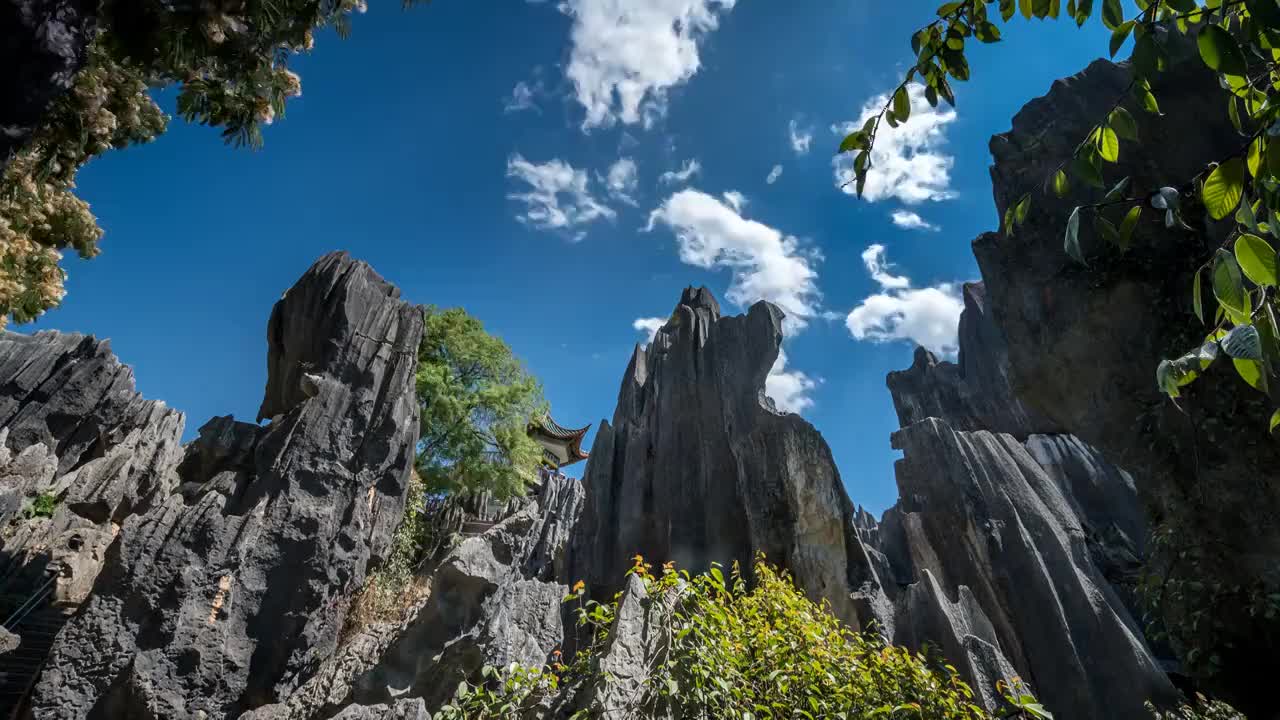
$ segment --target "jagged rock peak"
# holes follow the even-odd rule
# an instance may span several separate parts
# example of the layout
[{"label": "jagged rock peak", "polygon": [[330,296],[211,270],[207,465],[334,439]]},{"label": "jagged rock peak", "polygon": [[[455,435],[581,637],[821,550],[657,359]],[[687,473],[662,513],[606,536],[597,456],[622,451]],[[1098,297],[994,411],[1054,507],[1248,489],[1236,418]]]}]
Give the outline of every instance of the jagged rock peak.
[{"label": "jagged rock peak", "polygon": [[902,427],[929,417],[944,418],[958,429],[984,429],[996,432],[1007,432],[1024,439],[1032,433],[1057,432],[1057,426],[1027,407],[1018,399],[1009,377],[1006,345],[1002,333],[985,307],[985,287],[980,283],[966,283],[963,289],[964,305],[959,324],[959,352],[958,363],[939,360],[933,353],[922,347],[917,347],[909,370],[890,372],[886,380]]},{"label": "jagged rock peak", "polygon": [[[418,410],[414,388],[417,346],[422,332],[422,313],[402,300],[369,266],[336,252],[319,260],[275,306],[269,331],[269,377],[263,406],[274,418],[267,428],[220,418],[207,424],[187,452],[183,492],[168,495],[144,515],[127,518],[86,603],[58,636],[31,699],[32,715],[45,720],[206,717],[223,719],[283,698],[304,682],[335,649],[352,596],[361,586],[367,567],[382,555],[402,514],[417,434]],[[322,373],[325,379],[309,397],[296,382],[304,372]]]},{"label": "jagged rock peak", "polygon": [[879,589],[854,527],[854,511],[824,439],[803,417],[778,412],[763,392],[766,377],[780,350],[784,312],[768,302],[755,303],[745,315],[721,317],[715,299],[705,288],[689,289],[648,348],[638,348],[624,377],[612,423],[601,423],[583,479],[586,491],[583,515],[570,550],[571,575],[585,580],[600,596],[612,595],[636,553],[656,562],[671,560],[692,571],[704,570],[712,562],[749,564],[757,551],[789,569],[811,597],[828,599],[843,619],[858,623],[851,592]]}]

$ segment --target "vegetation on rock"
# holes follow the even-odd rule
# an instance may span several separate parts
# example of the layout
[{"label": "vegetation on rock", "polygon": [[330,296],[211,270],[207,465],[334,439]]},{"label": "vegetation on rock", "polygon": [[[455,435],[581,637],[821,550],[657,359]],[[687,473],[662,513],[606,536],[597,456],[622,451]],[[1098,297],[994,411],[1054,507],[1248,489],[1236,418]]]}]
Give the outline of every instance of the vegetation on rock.
[{"label": "vegetation on rock", "polygon": [[349,32],[351,14],[366,9],[366,0],[268,0],[261,2],[174,3],[155,0],[132,2],[105,0],[100,8],[99,31],[71,91],[55,102],[28,142],[5,165],[0,157],[0,328],[10,319],[26,323],[60,302],[65,293],[61,251],[73,248],[82,259],[96,257],[102,232],[87,203],[74,195],[76,174],[86,162],[110,149],[147,142],[164,132],[168,119],[148,93],[150,88],[179,84],[177,111],[186,120],[220,128],[229,144],[260,147],[263,127],[284,114],[286,99],[301,94],[300,78],[287,68],[290,56],[311,50],[317,30],[333,26],[341,36]]},{"label": "vegetation on rock", "polygon": [[[643,690],[629,708],[609,708],[622,716],[726,719],[903,717],[941,719],[975,719],[993,717],[973,702],[973,692],[950,666],[932,667],[923,656],[883,642],[879,635],[853,632],[832,615],[828,606],[815,604],[797,589],[789,575],[758,558],[750,588],[736,565],[727,579],[716,565],[707,573],[694,576],[667,563],[656,576],[639,555],[629,573],[640,576],[650,598],[672,598],[672,602],[655,602],[660,609],[648,628],[656,659],[647,672]],[[567,665],[556,661],[544,667],[485,668],[477,683],[461,682],[454,700],[434,716],[453,720],[550,717],[558,696],[613,681],[599,666],[618,613],[618,598],[603,604],[589,600],[582,582],[564,600],[574,605],[580,629],[590,634],[588,641]],[[1005,686],[1008,716],[1052,718],[1016,679]],[[594,717],[592,708],[578,708],[573,718]]]}]

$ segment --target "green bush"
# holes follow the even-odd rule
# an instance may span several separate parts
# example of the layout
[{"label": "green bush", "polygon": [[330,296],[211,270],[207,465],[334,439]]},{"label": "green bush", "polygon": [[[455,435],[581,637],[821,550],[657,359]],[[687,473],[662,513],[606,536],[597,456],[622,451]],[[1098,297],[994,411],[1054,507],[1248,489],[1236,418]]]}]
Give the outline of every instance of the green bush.
[{"label": "green bush", "polygon": [[[973,693],[951,666],[933,667],[919,654],[887,644],[877,634],[855,632],[843,624],[825,606],[814,603],[797,589],[789,575],[758,559],[750,589],[736,564],[727,582],[718,566],[697,577],[666,564],[656,577],[639,556],[631,571],[642,579],[651,597],[676,596],[655,624],[659,633],[657,657],[633,713],[641,717],[705,718],[711,720],[914,718],[940,720],[981,719],[993,716],[972,702]],[[592,602],[579,582],[565,600],[576,605],[579,626],[590,632],[587,646],[567,665],[556,663],[537,669],[515,665],[505,669],[485,668],[478,684],[461,682],[454,700],[432,716],[447,720],[552,718],[557,697],[609,679],[600,676],[599,661],[616,614],[616,603]],[[1050,718],[1015,678],[1012,686],[1002,685],[1011,704],[1006,716]],[[573,718],[590,717],[590,710],[580,709]]]},{"label": "green bush", "polygon": [[55,494],[47,493],[41,493],[32,498],[23,513],[26,518],[51,518],[59,504],[59,499]]}]

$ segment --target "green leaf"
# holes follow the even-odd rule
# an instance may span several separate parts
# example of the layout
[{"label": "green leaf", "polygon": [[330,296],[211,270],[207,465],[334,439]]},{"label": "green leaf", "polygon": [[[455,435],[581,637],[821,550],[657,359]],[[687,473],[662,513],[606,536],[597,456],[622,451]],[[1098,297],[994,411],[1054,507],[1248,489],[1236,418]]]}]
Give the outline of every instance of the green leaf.
[{"label": "green leaf", "polygon": [[1018,0],[1018,4],[1019,10],[1025,19],[1031,19],[1034,13],[1033,4],[1033,0]]},{"label": "green leaf", "polygon": [[892,102],[893,112],[899,120],[904,122],[909,118],[911,110],[910,101],[905,86],[898,88],[894,94]]},{"label": "green leaf", "polygon": [[1121,199],[1127,189],[1130,182],[1130,177],[1126,176],[1116,183],[1104,196],[1104,202],[1110,202]]},{"label": "green leaf", "polygon": [[1121,224],[1120,233],[1120,246],[1122,250],[1127,250],[1131,243],[1132,237],[1141,215],[1142,209],[1142,205],[1135,205],[1126,214]]},{"label": "green leaf", "polygon": [[1016,5],[1015,0],[999,0],[999,7],[1002,20],[1006,22],[1012,18],[1016,11]]},{"label": "green leaf", "polygon": [[1109,45],[1110,57],[1114,58],[1128,38],[1134,26],[1134,21],[1130,20],[1123,23],[1113,31]]},{"label": "green leaf", "polygon": [[1240,117],[1239,108],[1239,101],[1237,97],[1233,95],[1228,95],[1227,99],[1228,109],[1228,116],[1233,127],[1238,134],[1243,134],[1243,125]]},{"label": "green leaf", "polygon": [[1201,270],[1198,268],[1194,275],[1193,286],[1193,310],[1197,318],[1201,321],[1202,325],[1205,324],[1205,320],[1203,308]]},{"label": "green leaf", "polygon": [[1133,93],[1138,101],[1146,112],[1159,115],[1160,111],[1158,103],[1154,95],[1146,88],[1134,85]]},{"label": "green leaf", "polygon": [[1264,240],[1256,235],[1248,234],[1243,234],[1235,240],[1234,255],[1245,276],[1258,285],[1268,287],[1273,287],[1277,285],[1277,258],[1275,250]]},{"label": "green leaf", "polygon": [[1232,358],[1232,362],[1237,372],[1244,381],[1252,387],[1262,392],[1266,393],[1266,382],[1264,376],[1262,363],[1256,360]]},{"label": "green leaf", "polygon": [[1069,191],[1069,182],[1066,173],[1060,169],[1054,175],[1052,181],[1052,186],[1055,193],[1058,197],[1065,197]]},{"label": "green leaf", "polygon": [[1123,107],[1117,106],[1108,116],[1108,125],[1115,130],[1116,134],[1125,139],[1132,141],[1138,141],[1138,135],[1136,122],[1130,113]]},{"label": "green leaf", "polygon": [[1119,140],[1115,131],[1109,127],[1101,127],[1096,134],[1096,141],[1100,157],[1104,160],[1113,163],[1118,161],[1119,157]]},{"label": "green leaf", "polygon": [[1280,409],[1277,409],[1272,415],[1270,419],[1269,428],[1269,432],[1274,432],[1277,426],[1280,425]]},{"label": "green leaf", "polygon": [[1212,285],[1214,296],[1218,302],[1232,317],[1233,321],[1248,322],[1249,315],[1247,298],[1240,269],[1235,258],[1224,250],[1220,250],[1216,253],[1212,274]]},{"label": "green leaf", "polygon": [[1024,223],[1029,212],[1031,201],[1031,197],[1030,193],[1025,193],[1020,199],[1015,207],[1014,214],[1014,223],[1019,225]]},{"label": "green leaf", "polygon": [[1280,142],[1269,142],[1266,143],[1265,152],[1265,162],[1268,174],[1274,177],[1280,177]]},{"label": "green leaf", "polygon": [[1113,31],[1117,30],[1124,22],[1124,15],[1120,0],[1104,0],[1102,11],[1102,21],[1105,27]]},{"label": "green leaf", "polygon": [[1088,158],[1080,156],[1073,159],[1071,166],[1073,174],[1086,183],[1094,187],[1100,188],[1104,187],[1102,176],[1097,166]]},{"label": "green leaf", "polygon": [[1119,230],[1107,219],[1100,214],[1095,213],[1094,218],[1094,226],[1095,232],[1103,238],[1107,242],[1118,247],[1120,246]]},{"label": "green leaf", "polygon": [[975,36],[980,42],[987,43],[991,43],[998,42],[1001,38],[1001,34],[999,28],[990,22],[984,21],[975,28]]},{"label": "green leaf", "polygon": [[1080,207],[1075,207],[1069,217],[1066,228],[1064,240],[1064,249],[1068,256],[1082,264],[1087,265],[1079,245],[1079,241]]},{"label": "green leaf", "polygon": [[1250,175],[1256,178],[1261,168],[1264,155],[1263,140],[1260,136],[1250,144],[1246,159],[1246,166]]},{"label": "green leaf", "polygon": [[1234,213],[1242,197],[1246,170],[1244,162],[1239,157],[1228,160],[1215,168],[1203,185],[1201,195],[1205,206],[1213,219],[1220,220]]},{"label": "green leaf", "polygon": [[1141,78],[1152,78],[1163,69],[1163,51],[1157,43],[1152,33],[1146,33],[1136,39],[1133,52],[1131,56],[1131,63]]},{"label": "green leaf", "polygon": [[843,153],[850,152],[854,150],[863,150],[867,149],[869,142],[869,138],[863,131],[859,130],[849,134],[841,142],[838,152]]},{"label": "green leaf", "polygon": [[1228,31],[1217,25],[1207,24],[1200,29],[1197,39],[1197,43],[1202,60],[1213,70],[1229,75],[1244,76],[1247,70],[1247,66],[1243,52],[1236,41]]},{"label": "green leaf", "polygon": [[950,15],[960,8],[965,3],[961,2],[949,2],[937,8],[937,15],[940,17],[944,17]]}]

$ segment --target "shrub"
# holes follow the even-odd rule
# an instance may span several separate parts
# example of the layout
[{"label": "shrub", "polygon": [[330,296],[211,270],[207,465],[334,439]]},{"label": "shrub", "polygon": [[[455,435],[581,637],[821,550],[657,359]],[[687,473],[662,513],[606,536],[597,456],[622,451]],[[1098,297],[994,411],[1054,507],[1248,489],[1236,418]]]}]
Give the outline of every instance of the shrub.
[{"label": "shrub", "polygon": [[[797,589],[789,575],[758,559],[754,567],[754,584],[750,589],[736,564],[727,582],[719,567],[696,577],[667,563],[656,577],[639,556],[631,572],[641,577],[651,597],[676,596],[656,622],[659,652],[634,711],[637,716],[747,720],[779,718],[833,719],[910,717],[940,720],[980,719],[993,717],[972,701],[973,693],[951,666],[931,667],[921,655],[886,643],[876,634],[855,632],[838,621],[827,605],[812,602]],[[589,632],[588,643],[567,666],[556,662],[538,669],[514,665],[505,669],[485,668],[478,683],[461,682],[455,700],[433,715],[444,720],[551,717],[558,697],[607,679],[599,676],[599,661],[615,617],[618,597],[611,604],[589,601],[580,582],[565,599],[576,606],[579,626]],[[1012,716],[1051,718],[1016,680],[1006,694]],[[591,711],[582,709],[572,717],[585,719]]]}]

